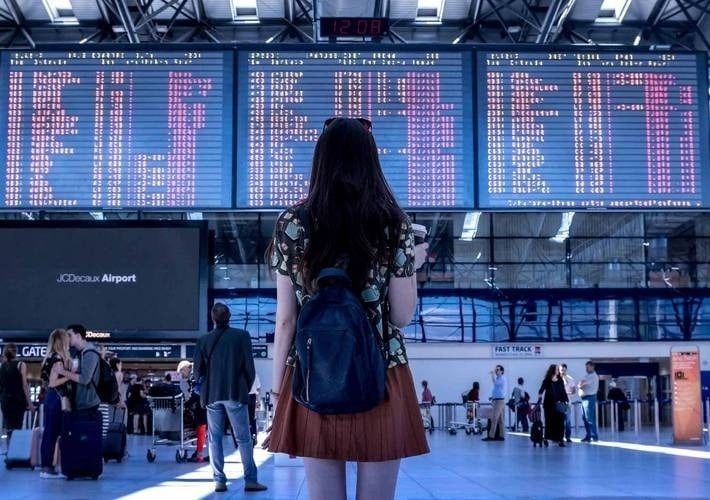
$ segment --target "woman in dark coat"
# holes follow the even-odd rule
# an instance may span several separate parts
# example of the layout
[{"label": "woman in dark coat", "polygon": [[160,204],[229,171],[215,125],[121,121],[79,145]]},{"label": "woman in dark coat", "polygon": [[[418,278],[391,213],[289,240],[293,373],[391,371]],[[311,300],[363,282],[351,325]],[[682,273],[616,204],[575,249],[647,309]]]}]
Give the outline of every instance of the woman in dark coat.
[{"label": "woman in dark coat", "polygon": [[542,401],[545,419],[545,429],[544,433],[545,445],[547,445],[548,441],[558,442],[560,447],[564,447],[564,431],[565,413],[559,411],[557,407],[557,402],[565,402],[569,405],[569,400],[565,390],[564,382],[558,371],[557,365],[553,364],[549,366],[539,391],[539,396]]}]

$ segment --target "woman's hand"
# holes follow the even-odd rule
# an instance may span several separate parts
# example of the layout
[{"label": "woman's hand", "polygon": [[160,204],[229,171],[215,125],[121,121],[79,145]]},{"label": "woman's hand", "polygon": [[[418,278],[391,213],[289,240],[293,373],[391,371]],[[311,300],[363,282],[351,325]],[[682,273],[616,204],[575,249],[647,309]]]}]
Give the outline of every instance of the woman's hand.
[{"label": "woman's hand", "polygon": [[427,253],[429,244],[425,242],[415,245],[414,250],[414,267],[417,271],[425,262],[427,258]]}]

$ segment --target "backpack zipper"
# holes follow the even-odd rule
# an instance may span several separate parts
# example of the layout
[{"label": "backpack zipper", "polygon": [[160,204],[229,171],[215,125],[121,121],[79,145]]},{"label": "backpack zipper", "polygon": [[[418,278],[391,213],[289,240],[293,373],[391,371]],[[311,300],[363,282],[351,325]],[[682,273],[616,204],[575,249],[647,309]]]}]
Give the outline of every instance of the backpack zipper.
[{"label": "backpack zipper", "polygon": [[311,367],[311,347],[312,339],[313,338],[309,337],[306,344],[307,361],[306,382],[306,401],[310,401],[309,390],[310,369]]}]

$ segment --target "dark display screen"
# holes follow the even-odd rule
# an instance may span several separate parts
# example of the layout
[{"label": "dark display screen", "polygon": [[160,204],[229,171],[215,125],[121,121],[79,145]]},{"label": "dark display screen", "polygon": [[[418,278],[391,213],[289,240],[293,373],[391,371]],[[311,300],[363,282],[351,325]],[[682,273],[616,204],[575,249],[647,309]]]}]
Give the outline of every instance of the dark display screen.
[{"label": "dark display screen", "polygon": [[561,209],[574,208],[655,209],[695,209],[710,207],[710,187],[708,157],[707,63],[704,55],[694,53],[556,52],[500,50],[479,52],[477,58],[479,204],[481,208]]},{"label": "dark display screen", "polygon": [[91,330],[110,332],[112,337],[149,338],[152,331],[166,337],[194,337],[206,328],[207,284],[206,229],[202,223],[165,223],[155,225],[95,224],[0,225],[0,283],[0,334],[6,337],[9,332],[42,332],[45,338],[52,329],[79,322]]},{"label": "dark display screen", "polygon": [[0,139],[3,143],[3,153],[0,157],[0,208],[83,209],[98,208],[222,208],[231,206],[232,170],[232,78],[233,54],[228,51],[117,50],[32,51],[4,51],[0,57]]},{"label": "dark display screen", "polygon": [[472,68],[470,52],[419,49],[397,50],[386,48],[379,50],[304,48],[277,50],[270,46],[262,50],[238,51],[238,108],[239,124],[236,180],[237,208],[274,209],[290,205],[306,197],[314,147],[326,119],[335,116],[361,117],[371,119],[384,173],[401,206],[413,209],[437,208],[442,209],[471,208],[474,201],[472,123]]}]

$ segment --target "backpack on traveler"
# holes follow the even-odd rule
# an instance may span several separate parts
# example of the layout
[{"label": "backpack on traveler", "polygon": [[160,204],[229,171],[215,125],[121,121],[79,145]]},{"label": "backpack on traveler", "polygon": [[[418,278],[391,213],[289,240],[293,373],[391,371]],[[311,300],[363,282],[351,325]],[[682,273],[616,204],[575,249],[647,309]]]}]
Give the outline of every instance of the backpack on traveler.
[{"label": "backpack on traveler", "polygon": [[297,402],[311,410],[323,414],[340,414],[364,412],[377,406],[385,397],[386,352],[380,342],[378,333],[368,318],[364,304],[352,289],[351,281],[345,270],[338,268],[325,268],[319,274],[316,281],[317,290],[302,307],[298,315],[295,337],[297,358],[292,387],[293,397]]},{"label": "backpack on traveler", "polygon": [[97,394],[102,403],[112,404],[116,404],[120,401],[118,383],[115,375],[109,363],[94,349],[87,350],[87,352],[95,352],[99,359],[97,367],[99,374],[98,382],[94,386]]}]

